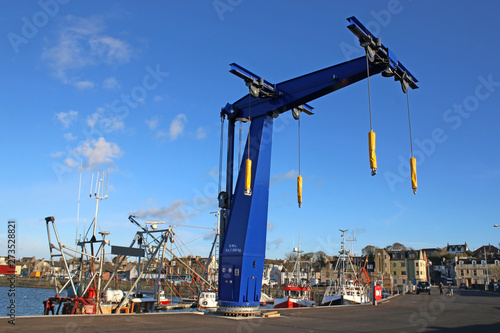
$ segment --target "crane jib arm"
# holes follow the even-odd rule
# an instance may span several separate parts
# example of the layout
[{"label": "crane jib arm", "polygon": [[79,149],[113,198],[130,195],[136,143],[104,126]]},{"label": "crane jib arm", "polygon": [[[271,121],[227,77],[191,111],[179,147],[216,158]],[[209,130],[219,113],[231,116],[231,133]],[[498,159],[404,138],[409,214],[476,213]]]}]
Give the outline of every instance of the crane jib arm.
[{"label": "crane jib arm", "polygon": [[[292,109],[293,117],[298,117],[302,111],[311,115],[312,108],[306,103],[371,76],[381,73],[385,77],[392,77],[401,84],[404,93],[408,88],[417,89],[415,77],[397,60],[396,56],[375,37],[356,18],[350,17],[348,27],[358,38],[366,52],[365,56],[323,69],[276,84],[272,83],[236,64],[232,63],[230,72],[244,80],[250,92],[232,104],[228,103],[221,111],[228,119],[228,141],[226,179],[226,191],[219,193],[219,205],[222,211],[219,268],[219,311],[226,314],[250,314],[258,312],[262,283],[265,256],[273,121],[280,114]],[[250,121],[249,134],[233,192],[234,145],[235,127],[236,121]],[[251,196],[246,189],[248,185],[252,187]],[[244,163],[248,158],[252,163]],[[246,164],[251,169],[246,171]]]}]

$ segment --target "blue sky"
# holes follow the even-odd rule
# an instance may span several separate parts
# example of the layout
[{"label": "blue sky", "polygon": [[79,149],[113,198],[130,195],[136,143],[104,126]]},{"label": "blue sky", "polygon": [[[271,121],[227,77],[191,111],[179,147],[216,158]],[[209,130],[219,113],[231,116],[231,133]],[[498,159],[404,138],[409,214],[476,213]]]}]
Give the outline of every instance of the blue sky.
[{"label": "blue sky", "polygon": [[[80,215],[80,231],[93,220],[95,201],[88,198],[92,174],[110,168],[109,198],[99,204],[99,229],[112,232],[109,238],[114,245],[128,245],[137,229],[126,218],[132,213],[173,224],[214,228],[216,205],[220,131],[219,109],[248,93],[243,81],[228,72],[230,63],[235,62],[273,82],[279,82],[361,56],[363,51],[348,28],[346,18],[355,15],[392,50],[419,81],[420,88],[409,93],[414,151],[418,166],[418,194],[413,196],[408,171],[410,152],[406,98],[397,82],[379,75],[371,79],[373,126],[377,136],[378,176],[370,176],[367,143],[369,120],[366,80],[309,103],[315,108],[315,115],[301,119],[301,169],[304,179],[303,208],[297,208],[295,188],[298,168],[297,124],[288,112],[276,120],[273,140],[267,257],[282,258],[296,243],[300,231],[303,250],[336,254],[340,246],[340,229],[350,229],[348,236],[357,238],[353,245],[355,254],[368,244],[383,247],[396,241],[415,248],[436,247],[467,242],[472,249],[488,243],[498,246],[500,230],[492,227],[500,222],[500,147],[496,143],[499,134],[500,76],[498,36],[500,3],[492,1],[358,1],[354,3],[335,1],[147,1],[89,1],[45,0],[37,1],[5,1],[0,18],[0,109],[0,152],[2,156],[0,218],[6,225],[0,232],[0,253],[6,252],[7,220],[17,220],[17,256],[49,256],[44,218],[54,214],[63,243],[74,244],[79,184],[79,164],[83,163]],[[196,254],[207,255],[210,247],[209,230],[178,227],[176,231]]]}]

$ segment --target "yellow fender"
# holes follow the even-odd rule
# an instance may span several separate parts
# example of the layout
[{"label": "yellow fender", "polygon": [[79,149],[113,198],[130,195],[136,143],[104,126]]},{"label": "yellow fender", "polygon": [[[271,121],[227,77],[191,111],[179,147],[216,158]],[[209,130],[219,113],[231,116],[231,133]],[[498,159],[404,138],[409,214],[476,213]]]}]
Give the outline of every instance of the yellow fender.
[{"label": "yellow fender", "polygon": [[377,164],[375,150],[376,143],[375,145],[376,137],[375,133],[371,130],[369,133],[369,151],[370,167],[372,170],[371,174],[372,176],[376,175],[377,171]]},{"label": "yellow fender", "polygon": [[246,160],[246,161],[245,188],[244,194],[248,196],[250,196],[252,195],[251,184],[251,175],[252,161],[249,159]]},{"label": "yellow fender", "polygon": [[299,208],[301,208],[302,200],[302,185],[303,181],[301,176],[300,174],[297,178],[297,188],[298,202]]},{"label": "yellow fender", "polygon": [[413,192],[415,195],[417,191],[417,182],[416,163],[416,159],[413,157],[411,157],[410,160],[411,175],[411,179]]}]

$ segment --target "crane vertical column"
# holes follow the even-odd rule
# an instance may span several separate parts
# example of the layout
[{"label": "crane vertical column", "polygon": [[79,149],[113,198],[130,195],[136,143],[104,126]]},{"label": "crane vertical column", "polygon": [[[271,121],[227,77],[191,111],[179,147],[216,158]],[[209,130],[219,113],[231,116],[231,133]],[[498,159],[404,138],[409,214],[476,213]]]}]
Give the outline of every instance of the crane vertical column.
[{"label": "crane vertical column", "polygon": [[269,189],[271,151],[273,120],[271,116],[266,115],[253,119],[250,127],[249,134],[251,139],[247,141],[243,156],[243,162],[249,157],[252,161],[252,196],[244,195],[245,180],[244,163],[241,164],[239,174],[231,201],[225,234],[221,241],[221,248],[219,270],[219,308],[221,312],[234,314],[251,313],[259,311],[259,305],[265,255]]}]

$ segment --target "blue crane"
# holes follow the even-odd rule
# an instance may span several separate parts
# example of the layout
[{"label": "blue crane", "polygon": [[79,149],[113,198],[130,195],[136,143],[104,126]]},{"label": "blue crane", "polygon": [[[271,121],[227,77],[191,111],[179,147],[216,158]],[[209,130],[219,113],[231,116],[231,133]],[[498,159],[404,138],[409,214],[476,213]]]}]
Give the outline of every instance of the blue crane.
[{"label": "blue crane", "polygon": [[[407,93],[409,87],[413,89],[418,88],[416,79],[398,60],[393,52],[388,48],[354,17],[350,17],[348,27],[358,38],[367,55],[276,84],[271,83],[259,76],[234,63],[230,65],[230,72],[244,80],[249,89],[249,93],[232,104],[228,103],[222,110],[221,116],[228,118],[227,166],[225,191],[219,193],[219,206],[222,211],[219,268],[219,313],[235,315],[248,315],[258,312],[260,299],[265,255],[273,123],[274,118],[290,109],[297,120],[301,113],[312,114],[312,108],[306,103],[371,76],[381,73],[385,77],[392,77],[401,84],[403,92]],[[250,121],[249,135],[244,152],[235,187],[233,188],[235,125],[237,121]]]}]

